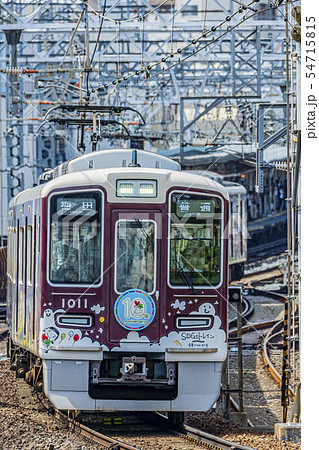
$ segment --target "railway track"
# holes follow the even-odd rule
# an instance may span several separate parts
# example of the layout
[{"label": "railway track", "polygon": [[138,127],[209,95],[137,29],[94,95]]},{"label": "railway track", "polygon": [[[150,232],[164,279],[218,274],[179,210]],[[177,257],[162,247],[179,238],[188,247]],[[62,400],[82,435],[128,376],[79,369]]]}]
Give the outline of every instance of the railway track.
[{"label": "railway track", "polygon": [[[262,354],[263,360],[268,369],[270,374],[275,381],[282,385],[282,378],[274,363],[272,362],[269,350],[270,348],[275,349],[282,348],[283,328],[284,321],[279,319],[258,322],[256,323],[247,323],[247,318],[253,313],[253,305],[249,308],[246,303],[253,303],[245,296],[248,294],[254,296],[264,296],[285,304],[286,299],[285,295],[275,292],[263,290],[261,285],[259,284],[276,278],[281,275],[280,269],[273,268],[245,277],[237,284],[241,284],[246,291],[247,294],[243,296],[244,307],[243,316],[243,325],[242,332],[243,334],[251,331],[270,328],[263,341],[262,350]],[[232,337],[237,335],[237,328],[235,327],[229,331],[229,336]],[[292,398],[295,398],[295,394],[291,386],[289,386],[289,392]],[[229,323],[229,326],[236,326],[236,319],[232,319]],[[297,307],[294,313],[297,314]],[[298,319],[296,317],[296,323],[298,323]]]},{"label": "railway track", "polygon": [[[69,417],[61,412],[47,405],[46,409],[60,421],[64,423],[67,428],[80,434],[95,443],[115,450],[127,449],[136,450],[141,448],[130,443],[121,442],[121,440],[105,434],[79,422],[72,417]],[[202,446],[207,448],[224,449],[252,450],[251,448],[243,445],[232,442],[191,427],[186,425],[182,428],[178,430],[170,429],[168,423],[164,427],[165,431],[175,436],[193,443],[198,446]],[[272,331],[279,337],[280,321],[265,321],[257,324],[246,324],[243,328],[243,332],[258,328],[271,328],[270,332],[268,333],[264,343],[264,353],[266,353],[269,345],[276,337]],[[265,292],[250,285],[249,295],[267,295],[284,302],[284,296],[274,293]],[[244,297],[244,309],[243,313],[245,320],[253,313],[253,303]],[[277,382],[281,378],[278,372],[272,364],[270,358],[264,361],[277,378]],[[236,334],[236,329],[230,331],[230,334]],[[234,318],[231,322],[235,322]]]},{"label": "railway track", "polygon": [[244,446],[240,444],[226,440],[210,434],[185,425],[184,424],[183,431],[185,436],[196,441],[203,443],[210,448],[216,449],[233,450],[254,450],[250,447]]},{"label": "railway track", "polygon": [[[272,362],[268,351],[270,346],[272,346],[271,341],[278,338],[283,333],[277,330],[283,328],[283,320],[276,323],[270,330],[264,340],[263,345],[263,358],[264,362],[267,366],[270,373],[274,380],[278,382],[282,386],[282,378],[275,366]],[[290,385],[288,388],[291,396],[295,399],[295,393]]]},{"label": "railway track", "polygon": [[[283,337],[282,332],[284,321],[283,319],[279,320],[268,321],[244,325],[242,331],[244,333],[256,329],[262,329],[271,327],[264,339],[262,350],[263,360],[267,367],[273,379],[281,385],[282,383],[282,377],[271,360],[269,352],[269,348],[281,348],[282,346],[281,342]],[[280,302],[285,303],[286,299],[285,295],[276,292],[266,291],[255,286],[260,280],[256,280],[256,276],[247,279],[243,284],[247,288],[250,295],[259,295],[269,297]],[[264,281],[275,278],[277,274],[276,270],[272,269],[264,272],[262,277]],[[291,386],[289,386],[289,391],[292,397],[295,398],[295,394]],[[236,329],[230,331],[230,335],[238,333]],[[297,314],[298,310],[297,307],[293,314]],[[298,324],[298,320],[296,317],[296,321]]]},{"label": "railway track", "polygon": [[[147,436],[152,439],[156,438],[159,442],[161,438],[160,433],[163,432],[168,435],[172,448],[176,448],[177,439],[181,440],[182,448],[195,448],[201,447],[206,448],[226,450],[253,450],[252,448],[219,437],[202,431],[187,425],[176,427],[171,426],[167,417],[160,413],[142,413],[142,420],[140,424],[144,428],[141,434],[145,433],[145,427],[147,432]],[[140,450],[140,447],[122,441],[96,429],[98,427],[85,425],[74,418],[73,414],[68,415],[60,411],[48,404],[46,399],[43,398],[41,394],[36,393],[37,398],[45,408],[49,414],[53,415],[57,420],[61,422],[70,430],[78,433],[94,443],[104,446],[113,450]],[[153,425],[153,429],[148,430],[145,424],[149,420]],[[125,435],[130,434],[130,426],[129,424],[125,426]],[[132,426],[132,434],[136,429],[136,424]],[[148,436],[152,432],[154,436]],[[194,445],[189,447],[190,443]],[[115,434],[119,434],[118,430]]]},{"label": "railway track", "polygon": [[[244,296],[243,297],[243,310],[242,315],[243,323],[245,323],[249,317],[253,314],[254,310],[254,307],[251,301]],[[229,329],[233,327],[236,327],[237,323],[237,319],[236,317],[230,320],[229,319],[228,325]]]},{"label": "railway track", "polygon": [[286,238],[282,238],[274,242],[266,243],[254,247],[248,248],[248,262],[254,262],[262,260],[270,256],[274,256],[282,253],[286,249],[287,245]]}]

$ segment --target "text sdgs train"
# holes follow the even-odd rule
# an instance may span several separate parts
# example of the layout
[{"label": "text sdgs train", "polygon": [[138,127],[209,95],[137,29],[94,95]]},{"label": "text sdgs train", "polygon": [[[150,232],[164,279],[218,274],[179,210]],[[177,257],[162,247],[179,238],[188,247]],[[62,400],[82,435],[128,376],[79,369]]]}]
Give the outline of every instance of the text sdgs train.
[{"label": "text sdgs train", "polygon": [[8,324],[11,330],[10,357],[17,374],[38,387],[43,387],[45,394],[57,408],[65,410],[157,410],[173,412],[193,410],[207,411],[219,396],[222,364],[227,354],[227,305],[229,196],[226,188],[209,178],[182,172],[178,163],[150,152],[118,149],[101,151],[81,156],[59,166],[53,172],[53,177],[38,186],[20,193],[10,202],[8,244]]}]

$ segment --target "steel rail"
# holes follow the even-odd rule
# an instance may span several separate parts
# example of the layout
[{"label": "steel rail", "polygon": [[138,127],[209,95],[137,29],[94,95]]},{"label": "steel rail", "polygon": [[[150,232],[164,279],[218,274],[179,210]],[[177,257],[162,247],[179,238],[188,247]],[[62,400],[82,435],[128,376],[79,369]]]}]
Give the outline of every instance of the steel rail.
[{"label": "steel rail", "polygon": [[159,419],[156,423],[159,427],[165,427],[165,429],[187,440],[190,440],[194,442],[197,442],[214,449],[229,450],[255,450],[250,447],[245,446],[235,442],[227,440],[203,431],[187,425],[183,425],[175,428],[170,428],[170,424],[168,418],[159,412],[155,412],[155,416]]},{"label": "steel rail", "polygon": [[[48,407],[43,400],[38,396],[37,396],[42,405],[45,407],[48,412],[61,422],[65,424],[71,431],[77,432],[81,435],[97,443],[104,445],[111,445],[118,450],[139,450],[138,448],[119,441],[109,436],[96,431],[78,422],[74,419],[69,417],[57,409],[52,407]],[[254,449],[219,437],[202,431],[184,424],[182,427],[177,430],[165,427],[166,431],[187,440],[199,443],[214,449],[229,450],[254,450]],[[162,419],[156,424],[160,429],[163,422],[163,418],[168,425],[168,419],[160,413],[154,413]]]},{"label": "steel rail", "polygon": [[[267,334],[264,340],[263,347],[263,359],[268,368],[271,375],[275,381],[282,385],[282,378],[272,362],[268,353],[268,347],[271,340],[280,334],[276,332],[278,328],[282,328],[284,323],[284,318],[282,320],[275,322],[272,327]],[[256,288],[251,284],[254,282],[248,282],[247,287],[252,290],[252,295],[254,294],[267,296],[285,303],[286,299],[287,299],[286,295],[270,291],[265,291],[261,289]],[[295,394],[291,386],[288,386],[289,392],[292,397],[295,398]],[[296,313],[298,308],[296,307],[294,314]],[[253,325],[255,329],[258,326]]]},{"label": "steel rail", "polygon": [[188,437],[212,446],[214,448],[225,450],[254,450],[253,448],[249,447],[230,441],[224,439],[219,437],[202,431],[186,425],[183,426],[185,432]]},{"label": "steel rail", "polygon": [[140,450],[138,448],[119,441],[107,435],[98,432],[84,425],[77,421],[73,418],[68,417],[66,414],[50,405],[48,406],[45,400],[39,392],[34,391],[35,394],[38,400],[48,413],[68,427],[72,431],[78,432],[81,435],[99,444],[105,445],[109,448],[113,448],[117,450]]},{"label": "steel rail", "polygon": [[[252,302],[245,297],[243,297],[244,311],[243,309],[242,315],[243,321],[246,322],[247,320],[252,314],[254,310],[254,305],[253,307]],[[228,321],[228,329],[232,326],[236,325],[237,323],[237,319],[236,317]],[[233,331],[228,333],[231,333],[235,330],[231,330]]]},{"label": "steel rail", "polygon": [[119,441],[109,436],[96,431],[80,423],[73,419],[69,418],[62,412],[54,408],[54,416],[59,418],[59,420],[66,424],[70,430],[77,432],[83,436],[92,440],[96,443],[104,445],[108,444],[106,445],[112,444],[112,448],[119,450],[139,450],[138,448]]},{"label": "steel rail", "polygon": [[[242,328],[242,332],[245,333],[259,329],[267,328],[274,325],[274,324],[278,322],[277,320],[273,320],[269,321],[259,322],[254,323],[250,323],[246,325]],[[237,333],[237,328],[230,330],[229,333],[230,336],[238,334]]]}]

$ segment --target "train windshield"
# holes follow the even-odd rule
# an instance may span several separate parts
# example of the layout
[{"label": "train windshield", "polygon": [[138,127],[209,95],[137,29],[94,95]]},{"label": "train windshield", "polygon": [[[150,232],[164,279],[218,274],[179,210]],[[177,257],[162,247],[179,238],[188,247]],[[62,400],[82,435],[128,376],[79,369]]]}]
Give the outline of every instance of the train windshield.
[{"label": "train windshield", "polygon": [[136,217],[134,220],[119,220],[116,225],[116,243],[115,266],[115,281],[116,291],[120,293],[132,288],[135,289],[140,289],[150,293],[154,291],[155,280],[155,222],[148,220],[141,220]]},{"label": "train windshield", "polygon": [[87,193],[67,194],[52,197],[50,205],[50,235],[49,278],[51,282],[61,284],[98,284],[101,279],[101,196],[99,193],[85,192]]},{"label": "train windshield", "polygon": [[221,248],[222,204],[220,198],[191,194],[173,194],[171,198],[170,231],[170,269],[169,278],[171,286],[185,286],[185,285],[202,287],[207,286],[216,286],[220,283],[221,277]]}]

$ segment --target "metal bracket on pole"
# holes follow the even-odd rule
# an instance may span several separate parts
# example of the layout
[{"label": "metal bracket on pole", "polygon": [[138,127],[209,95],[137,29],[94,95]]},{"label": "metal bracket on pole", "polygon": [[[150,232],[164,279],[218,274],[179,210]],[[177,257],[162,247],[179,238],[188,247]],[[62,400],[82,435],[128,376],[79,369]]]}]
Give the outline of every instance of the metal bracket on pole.
[{"label": "metal bracket on pole", "polygon": [[284,104],[280,104],[272,105],[268,103],[258,105],[256,114],[257,118],[257,138],[256,161],[256,180],[255,191],[259,193],[264,192],[264,172],[263,168],[267,167],[268,165],[264,160],[264,150],[273,144],[285,135],[287,130],[287,125],[284,126],[279,130],[266,139],[265,140],[264,125],[264,117],[266,109],[275,108],[284,108],[287,106]]}]

